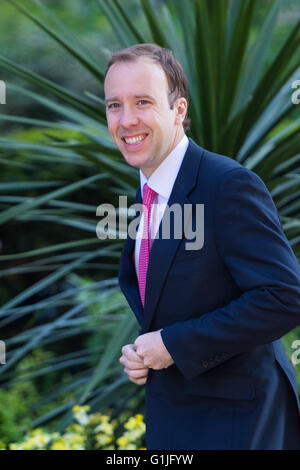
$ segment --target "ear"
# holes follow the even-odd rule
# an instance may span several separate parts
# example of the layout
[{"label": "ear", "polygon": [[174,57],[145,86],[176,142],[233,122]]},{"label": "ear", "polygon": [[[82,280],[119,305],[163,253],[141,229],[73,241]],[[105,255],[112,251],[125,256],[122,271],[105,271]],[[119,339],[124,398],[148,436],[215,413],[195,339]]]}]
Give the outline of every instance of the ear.
[{"label": "ear", "polygon": [[179,125],[183,123],[185,117],[187,112],[187,101],[184,97],[180,97],[182,98],[177,99],[175,105],[175,110],[176,114],[175,115],[175,124]]}]

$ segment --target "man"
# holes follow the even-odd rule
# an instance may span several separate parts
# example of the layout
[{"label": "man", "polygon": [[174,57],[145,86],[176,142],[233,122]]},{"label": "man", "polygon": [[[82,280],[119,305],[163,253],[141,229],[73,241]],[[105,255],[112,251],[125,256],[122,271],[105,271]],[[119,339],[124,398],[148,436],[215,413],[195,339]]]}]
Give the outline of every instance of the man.
[{"label": "man", "polygon": [[[124,345],[120,360],[130,380],[146,387],[146,444],[148,449],[300,449],[300,424],[298,394],[293,369],[278,339],[300,323],[300,272],[299,265],[282,230],[276,209],[269,193],[259,177],[230,158],[206,151],[184,135],[187,124],[187,85],[183,70],[170,51],[151,44],[140,44],[114,54],[108,66],[105,81],[105,91],[108,128],[113,139],[128,164],[140,169],[141,184],[136,199],[144,208],[136,239],[128,236],[123,248],[119,272],[120,286],[142,328],[134,344]],[[204,245],[197,249],[187,249],[187,237],[159,237],[166,213],[156,209],[167,205],[192,206],[192,226],[201,225],[204,232]],[[198,204],[204,206],[204,220],[200,223],[196,216]]]}]

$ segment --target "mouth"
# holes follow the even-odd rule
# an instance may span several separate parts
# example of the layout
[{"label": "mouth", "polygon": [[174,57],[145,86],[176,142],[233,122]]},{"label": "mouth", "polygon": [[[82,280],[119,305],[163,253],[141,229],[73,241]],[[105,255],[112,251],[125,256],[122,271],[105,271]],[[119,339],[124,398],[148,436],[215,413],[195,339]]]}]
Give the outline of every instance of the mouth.
[{"label": "mouth", "polygon": [[126,149],[136,149],[141,148],[145,141],[148,136],[148,134],[144,133],[142,134],[137,134],[133,136],[120,137],[123,142]]}]

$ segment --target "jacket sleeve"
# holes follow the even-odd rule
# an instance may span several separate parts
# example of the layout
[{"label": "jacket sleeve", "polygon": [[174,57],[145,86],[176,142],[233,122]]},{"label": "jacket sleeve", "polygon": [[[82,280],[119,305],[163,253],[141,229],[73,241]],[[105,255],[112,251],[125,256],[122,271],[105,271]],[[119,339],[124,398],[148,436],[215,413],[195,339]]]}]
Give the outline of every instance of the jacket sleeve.
[{"label": "jacket sleeve", "polygon": [[275,205],[262,180],[254,172],[242,167],[228,171],[224,176],[216,195],[214,205],[214,217],[216,246],[223,261],[229,270],[234,281],[242,292],[241,296],[226,305],[192,319],[167,326],[161,332],[162,339],[175,364],[187,379],[203,373],[236,355],[247,351],[259,345],[269,343],[279,338],[300,324],[300,269],[299,264],[283,232]]}]

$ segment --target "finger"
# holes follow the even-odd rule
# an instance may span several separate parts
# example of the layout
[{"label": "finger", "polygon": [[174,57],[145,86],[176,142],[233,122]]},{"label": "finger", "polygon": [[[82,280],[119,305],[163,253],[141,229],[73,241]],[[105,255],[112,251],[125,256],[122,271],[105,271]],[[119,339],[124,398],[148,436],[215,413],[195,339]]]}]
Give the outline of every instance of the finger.
[{"label": "finger", "polygon": [[134,344],[132,344],[128,351],[129,351],[130,356],[129,359],[139,362],[143,362],[143,356],[137,352],[137,346]]},{"label": "finger", "polygon": [[126,366],[130,364],[130,368],[132,369],[136,368],[138,369],[142,369],[147,366],[145,366],[144,362],[140,361],[137,361],[129,359],[126,356],[122,355],[119,360],[124,366]]},{"label": "finger", "polygon": [[147,381],[147,377],[146,377],[142,379],[130,379],[131,381],[132,382],[136,384],[137,385],[145,385],[145,384]]},{"label": "finger", "polygon": [[143,369],[147,368],[143,362],[139,362],[133,361],[128,360],[125,356],[121,356],[121,357],[119,360],[120,363],[129,369]]},{"label": "finger", "polygon": [[148,375],[148,371],[149,369],[131,370],[126,368],[124,368],[124,371],[129,377],[134,378],[140,378],[145,377]]},{"label": "finger", "polygon": [[122,348],[122,352],[125,357],[132,362],[143,363],[143,359],[142,356],[137,354],[135,345],[127,345]]},{"label": "finger", "polygon": [[132,378],[128,377],[130,378],[128,379],[137,385],[142,385],[146,384],[147,380],[147,377],[141,378],[136,378],[138,379]]}]

